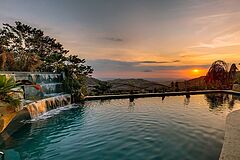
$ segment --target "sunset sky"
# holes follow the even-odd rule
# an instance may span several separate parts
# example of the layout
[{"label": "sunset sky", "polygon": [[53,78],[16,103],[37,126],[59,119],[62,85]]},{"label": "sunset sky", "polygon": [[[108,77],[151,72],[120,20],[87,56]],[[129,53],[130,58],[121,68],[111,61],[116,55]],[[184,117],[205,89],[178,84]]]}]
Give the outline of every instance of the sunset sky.
[{"label": "sunset sky", "polygon": [[13,24],[16,20],[41,29],[48,35],[54,37],[63,44],[65,48],[70,50],[70,54],[76,54],[86,59],[88,64],[93,66],[95,70],[93,76],[99,78],[190,78],[197,77],[204,74],[213,61],[220,59],[232,63],[240,63],[240,0],[0,0],[0,22]]}]

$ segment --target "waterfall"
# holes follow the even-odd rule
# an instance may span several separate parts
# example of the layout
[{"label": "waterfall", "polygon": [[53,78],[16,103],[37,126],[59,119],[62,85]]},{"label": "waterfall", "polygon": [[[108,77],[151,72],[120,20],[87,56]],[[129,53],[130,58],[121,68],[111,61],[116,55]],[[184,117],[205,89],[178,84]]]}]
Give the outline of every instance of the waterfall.
[{"label": "waterfall", "polygon": [[64,94],[64,90],[62,82],[64,78],[64,74],[50,73],[35,73],[21,72],[17,72],[19,73],[15,73],[16,80],[23,80],[23,79],[31,81],[41,85],[42,89],[42,91],[36,90],[33,85],[24,85],[25,99],[26,100],[38,100],[36,101],[28,104],[23,107],[27,109],[30,114],[31,118],[35,118],[40,115],[50,110],[55,108],[60,107],[71,104],[71,96],[67,94]]},{"label": "waterfall", "polygon": [[8,77],[14,77],[16,81],[17,80],[28,80],[32,82],[34,82],[38,84],[42,87],[41,91],[36,89],[34,85],[24,85],[24,87],[25,101],[24,99],[25,106],[22,107],[27,109],[27,110],[30,114],[31,118],[35,118],[40,115],[52,109],[53,109],[71,104],[71,95],[65,94],[63,84],[64,74],[52,73],[43,73],[35,72],[37,73],[23,72],[2,72],[0,74],[4,74]]},{"label": "waterfall", "polygon": [[17,78],[20,79],[26,79],[30,81],[34,82],[42,86],[42,91],[36,90],[34,87],[34,85],[24,85],[25,97],[25,99],[32,100],[36,100],[46,98],[63,94],[64,90],[62,82],[63,80],[63,76],[62,74],[48,73],[31,73],[23,75],[22,75]]},{"label": "waterfall", "polygon": [[0,72],[0,75],[6,75],[6,77],[14,77],[15,80],[28,80],[37,84],[41,85],[42,89],[40,91],[35,88],[35,85],[24,85],[24,90],[25,98],[23,102],[24,106],[20,106],[18,110],[16,110],[16,115],[11,118],[9,123],[1,128],[2,132],[0,134],[0,144],[7,139],[24,125],[23,121],[36,118],[41,115],[53,109],[60,107],[67,106],[71,104],[71,95],[64,93],[63,81],[65,76],[64,74],[48,73],[39,73],[19,72]]},{"label": "waterfall", "polygon": [[48,98],[40,100],[36,102],[31,103],[25,106],[24,106],[29,112],[32,119],[37,117],[50,110],[53,109],[64,106],[71,104],[71,96],[68,94],[64,94],[66,95],[62,95]]},{"label": "waterfall", "polygon": [[64,77],[65,77],[63,73],[62,74],[56,73],[43,73],[35,72],[37,73],[25,72],[12,72],[8,71],[10,72],[0,72],[0,75],[6,75],[6,77],[14,77],[15,80],[28,80],[32,82],[34,82],[42,86],[42,91],[36,90],[34,87],[34,85],[24,85],[25,99],[30,100],[37,100],[54,96],[58,95],[63,94],[64,90],[62,82],[63,82]]}]

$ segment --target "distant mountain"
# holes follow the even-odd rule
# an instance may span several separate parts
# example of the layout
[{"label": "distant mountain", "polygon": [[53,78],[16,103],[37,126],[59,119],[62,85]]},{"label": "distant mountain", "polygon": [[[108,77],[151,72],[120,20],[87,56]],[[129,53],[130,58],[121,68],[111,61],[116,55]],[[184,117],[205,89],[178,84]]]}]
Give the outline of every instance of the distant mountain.
[{"label": "distant mountain", "polygon": [[206,88],[206,84],[204,78],[206,77],[204,76],[200,76],[202,77],[195,78],[190,80],[182,81],[178,83],[179,85],[179,89],[181,90],[185,90],[186,85],[188,89],[193,90],[205,89]]},{"label": "distant mountain", "polygon": [[[128,93],[132,91],[137,92],[160,92],[164,90],[167,91],[173,91],[174,89],[175,88],[171,88],[171,82],[178,82],[178,85],[181,92],[182,89],[182,91],[187,89],[192,90],[202,90],[206,89],[207,84],[206,86],[205,79],[204,81],[205,76],[200,77],[188,80],[178,79],[147,79],[149,80],[143,79],[136,79],[132,78],[128,79],[118,79],[108,80],[104,81],[107,82],[112,86],[111,88],[111,92],[114,93]],[[89,78],[88,81],[88,85],[90,89],[102,81],[95,78]],[[240,71],[237,72],[237,77],[240,77]]]},{"label": "distant mountain", "polygon": [[119,91],[129,91],[134,90],[132,91],[152,92],[162,90],[164,89],[165,90],[169,88],[168,86],[160,84],[159,83],[146,80],[142,79],[116,79],[107,81],[108,82],[112,85],[112,90]]},{"label": "distant mountain", "polygon": [[[159,83],[146,80],[142,79],[116,79],[112,80],[105,81],[107,82],[112,86],[111,88],[111,92],[114,93],[128,93],[133,91],[134,92],[159,92],[164,90],[168,90],[169,88],[168,86],[160,84]],[[88,80],[88,84],[91,88],[98,84],[100,81],[100,80],[93,78],[89,78]]]},{"label": "distant mountain", "polygon": [[102,81],[100,80],[92,77],[88,77],[87,80],[87,85],[90,86],[94,86],[98,84],[98,83]]}]

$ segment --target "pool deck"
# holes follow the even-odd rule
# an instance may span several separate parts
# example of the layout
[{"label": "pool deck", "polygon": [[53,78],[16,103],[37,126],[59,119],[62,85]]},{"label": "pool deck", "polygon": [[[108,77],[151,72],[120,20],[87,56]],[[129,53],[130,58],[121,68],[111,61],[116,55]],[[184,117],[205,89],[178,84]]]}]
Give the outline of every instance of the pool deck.
[{"label": "pool deck", "polygon": [[[240,160],[240,110],[239,110],[231,112],[228,116],[227,115],[225,130],[224,142],[219,160]],[[86,96],[84,100],[99,100],[118,99],[139,98],[150,97],[158,97],[171,96],[192,95],[204,94],[219,93],[223,93],[227,94],[238,95],[240,96],[240,92],[231,90],[204,90],[202,91],[192,91],[186,92],[188,91],[179,92],[175,92],[155,93],[133,94],[115,95],[92,96]]]},{"label": "pool deck", "polygon": [[190,95],[206,94],[217,93],[223,93],[227,94],[240,95],[240,92],[229,90],[203,90],[201,91],[188,91],[176,92],[172,92],[154,93],[148,93],[134,94],[130,94],[112,95],[94,96],[87,96],[83,99],[86,100],[102,100],[115,99],[119,99],[136,98],[153,97],[173,96]]},{"label": "pool deck", "polygon": [[223,144],[220,160],[240,160],[240,110],[238,110],[233,112],[232,112],[227,116],[225,130],[224,144]]}]

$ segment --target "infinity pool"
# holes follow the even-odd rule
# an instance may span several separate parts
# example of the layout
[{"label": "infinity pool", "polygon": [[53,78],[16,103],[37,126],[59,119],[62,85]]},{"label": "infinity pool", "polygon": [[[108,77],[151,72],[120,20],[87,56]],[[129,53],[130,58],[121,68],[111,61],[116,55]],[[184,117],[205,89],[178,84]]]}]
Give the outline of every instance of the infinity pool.
[{"label": "infinity pool", "polygon": [[223,94],[216,94],[214,95],[196,95],[186,98],[186,96],[145,98],[135,99],[132,103],[127,99],[104,101],[93,101],[85,102],[85,104],[65,107],[50,111],[37,119],[27,122],[25,127],[2,145],[0,149],[4,151],[6,155],[6,160],[91,160],[190,160],[218,160],[223,142],[225,121],[227,113],[240,108],[239,98]]}]

